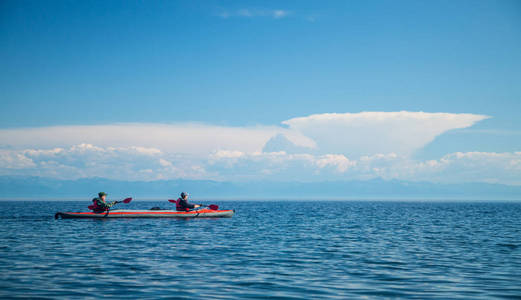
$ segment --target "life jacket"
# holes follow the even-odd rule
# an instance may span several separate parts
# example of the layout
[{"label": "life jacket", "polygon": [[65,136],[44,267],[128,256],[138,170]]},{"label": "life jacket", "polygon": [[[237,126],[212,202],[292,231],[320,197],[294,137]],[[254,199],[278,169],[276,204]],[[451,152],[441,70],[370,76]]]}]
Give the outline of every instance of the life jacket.
[{"label": "life jacket", "polygon": [[93,202],[92,209],[95,212],[102,212],[108,210],[104,207],[102,207],[98,205],[98,198],[95,198],[91,201]]},{"label": "life jacket", "polygon": [[189,208],[185,207],[184,207],[180,204],[181,200],[181,198],[178,198],[176,201],[176,210],[179,211],[189,211]]}]

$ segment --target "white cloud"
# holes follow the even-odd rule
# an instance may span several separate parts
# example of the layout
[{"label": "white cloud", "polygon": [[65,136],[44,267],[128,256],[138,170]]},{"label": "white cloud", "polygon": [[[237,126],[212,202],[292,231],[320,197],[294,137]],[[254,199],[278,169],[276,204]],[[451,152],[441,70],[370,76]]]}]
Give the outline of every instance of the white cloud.
[{"label": "white cloud", "polygon": [[449,154],[437,160],[417,161],[411,158],[410,154],[427,144],[437,136],[449,130],[468,127],[488,116],[469,114],[406,112],[364,112],[353,114],[324,114],[292,119],[282,122],[285,126],[228,127],[199,124],[124,124],[7,129],[0,130],[0,175],[27,175],[68,179],[91,177],[101,177],[126,180],[188,179],[238,180],[265,179],[287,181],[314,181],[382,178],[414,181],[447,182],[494,182],[521,185],[521,152],[508,153],[472,152]]},{"label": "white cloud", "polygon": [[239,151],[220,150],[215,153],[213,153],[210,157],[214,159],[231,158],[239,158],[245,155],[243,152]]},{"label": "white cloud", "polygon": [[281,18],[286,17],[289,13],[288,11],[282,10],[275,10],[271,12],[271,15],[275,18]]},{"label": "white cloud", "polygon": [[365,155],[371,155],[379,153],[394,153],[408,155],[428,144],[441,134],[450,130],[469,127],[479,121],[489,118],[488,116],[472,114],[433,113],[400,111],[402,112],[376,112],[315,114],[305,117],[295,118],[282,122],[290,128],[314,140],[317,145],[318,153],[324,154],[331,153],[338,153],[347,155],[351,157],[359,157]]},{"label": "white cloud", "polygon": [[[498,183],[512,185],[521,185],[521,152],[507,153],[478,152],[456,153],[449,154],[437,160],[419,161],[393,153],[364,156],[354,161],[343,155],[333,154],[320,155],[302,154],[290,154],[283,152],[275,152],[273,153],[259,153],[243,154],[235,157],[223,156],[212,156],[212,163],[208,168],[235,180],[256,178],[261,179],[267,179],[309,181],[336,180],[362,180],[380,178],[388,180],[393,179],[409,181],[424,181],[442,183],[458,183],[473,182]],[[230,172],[224,172],[220,169],[225,166]]]},{"label": "white cloud", "polygon": [[32,160],[21,153],[17,151],[12,151],[0,150],[0,169],[7,170],[7,171],[19,169],[24,169],[36,167],[36,164]]},{"label": "white cloud", "polygon": [[67,148],[7,150],[0,150],[0,175],[26,175],[70,179],[93,177],[100,177],[123,180],[192,179],[201,179],[241,181],[262,179],[286,181],[363,180],[376,178],[447,183],[479,182],[521,185],[521,152],[505,153],[480,152],[452,153],[437,160],[417,161],[405,156],[393,153],[364,156],[358,159],[352,159],[340,154],[315,155],[311,154],[290,154],[283,151],[277,152],[246,152],[227,150],[220,150],[203,158],[172,154],[136,147],[114,147],[104,148],[88,144],[81,144]]},{"label": "white cloud", "polygon": [[242,8],[244,9],[232,10],[225,10],[221,11],[216,15],[225,19],[233,17],[253,18],[256,17],[268,17],[278,19],[284,18],[291,14],[291,12],[286,10],[280,9],[252,9]]},{"label": "white cloud", "polygon": [[261,151],[268,140],[278,134],[283,134],[296,145],[313,146],[313,141],[297,132],[276,126],[238,127],[226,127],[190,123],[192,124],[122,124],[79,126],[59,126],[35,128],[4,129],[0,130],[0,138],[2,145],[17,148],[45,148],[68,147],[81,144],[89,144],[104,148],[109,147],[135,147],[136,152],[146,148],[146,151],[163,151],[169,153],[189,154],[196,156],[206,156],[214,151],[230,149],[247,152]]},{"label": "white cloud", "polygon": [[48,177],[63,179],[73,179],[93,177],[99,177],[124,180],[147,180],[183,178],[202,178],[208,175],[198,162],[180,157],[169,157],[157,149],[140,147],[110,147],[104,148],[89,144],[81,144],[65,148],[40,149],[0,150],[0,175],[24,175]]},{"label": "white cloud", "polygon": [[330,166],[332,166],[337,169],[337,171],[342,173],[347,171],[349,168],[354,166],[357,164],[356,161],[351,161],[346,157],[344,155],[334,154],[328,154],[318,158],[315,162],[315,164],[320,168],[324,168]]},{"label": "white cloud", "polygon": [[309,22],[314,23],[317,19],[317,17],[313,16],[309,16],[305,17],[305,20]]},{"label": "white cloud", "polygon": [[412,180],[420,180],[440,182],[475,182],[498,183],[513,185],[521,185],[521,152],[507,152],[503,153],[489,152],[456,152],[444,156],[438,160],[417,163],[414,176],[408,176],[403,179]]},{"label": "white cloud", "polygon": [[220,150],[238,151],[249,153],[262,151],[270,140],[270,152],[280,151],[319,154],[343,154],[350,158],[381,153],[396,153],[402,155],[408,155],[429,143],[437,136],[449,130],[468,127],[488,117],[483,115],[438,113],[410,112],[371,112],[336,114],[322,114],[292,119],[282,122],[287,128],[278,126],[230,127],[191,123],[183,124],[121,124],[78,126],[61,126],[34,128],[0,129],[0,139],[4,147],[41,149],[46,148],[69,147],[82,144],[89,144],[104,148],[111,147],[136,147],[136,152],[146,148],[146,151],[162,151],[166,153],[186,154],[203,157]]}]

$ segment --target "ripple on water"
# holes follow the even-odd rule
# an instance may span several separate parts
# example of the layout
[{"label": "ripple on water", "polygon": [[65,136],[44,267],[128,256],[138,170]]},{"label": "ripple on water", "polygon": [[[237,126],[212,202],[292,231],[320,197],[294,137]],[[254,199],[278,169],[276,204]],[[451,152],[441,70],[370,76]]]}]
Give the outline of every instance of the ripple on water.
[{"label": "ripple on water", "polygon": [[[77,297],[86,298],[115,297],[150,298],[175,297],[182,299],[205,298],[227,299],[244,298],[305,299],[385,298],[444,299],[469,298],[473,299],[512,298],[521,296],[521,203],[354,202],[324,202],[322,209],[316,210],[316,202],[223,202],[218,205],[237,209],[237,214],[231,219],[176,220],[172,219],[72,220],[53,220],[53,214],[59,210],[81,210],[85,204],[77,202],[0,202],[0,297],[21,296],[37,298]],[[148,208],[165,204],[149,202],[132,202],[128,208]]]}]

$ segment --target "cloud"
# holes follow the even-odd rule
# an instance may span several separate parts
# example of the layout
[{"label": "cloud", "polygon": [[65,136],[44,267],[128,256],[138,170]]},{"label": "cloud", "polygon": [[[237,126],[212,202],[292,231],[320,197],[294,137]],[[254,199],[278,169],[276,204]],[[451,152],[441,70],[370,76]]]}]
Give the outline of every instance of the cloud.
[{"label": "cloud", "polygon": [[109,147],[139,147],[135,150],[155,148],[168,153],[187,154],[194,156],[205,156],[218,150],[235,150],[247,152],[261,151],[267,141],[275,135],[282,134],[289,140],[297,145],[312,147],[315,143],[310,139],[296,132],[277,126],[237,127],[229,127],[200,124],[137,124],[130,124],[94,125],[88,126],[61,126],[34,128],[4,129],[0,130],[0,139],[4,147],[19,148],[27,148],[31,147],[42,148],[68,147],[81,144],[89,144],[104,148]]},{"label": "cloud", "polygon": [[312,16],[309,16],[305,17],[305,20],[312,23],[316,22],[317,18],[318,17]]},{"label": "cloud", "polygon": [[352,159],[340,154],[313,155],[304,153],[292,154],[284,152],[256,152],[248,153],[235,150],[219,150],[203,158],[167,153],[154,148],[130,147],[112,147],[104,148],[88,144],[82,144],[66,148],[6,150],[0,150],[0,175],[23,175],[70,179],[100,177],[112,179],[145,181],[163,179],[205,179],[227,181],[267,180],[288,181],[364,180],[378,178],[389,180],[422,181],[446,183],[482,182],[521,185],[521,152],[496,153],[492,152],[459,152],[448,154],[437,160],[418,161],[393,153],[364,156],[357,159]]},{"label": "cloud", "polygon": [[157,149],[140,147],[109,147],[105,148],[89,144],[80,144],[65,148],[39,149],[7,150],[0,149],[0,175],[20,175],[49,177],[61,179],[74,179],[96,177],[124,180],[150,180],[184,178],[198,179],[208,175],[198,162],[179,156],[168,155]]},{"label": "cloud", "polygon": [[231,11],[227,10],[221,11],[216,15],[224,19],[235,17],[249,18],[262,17],[267,17],[275,19],[280,19],[288,16],[292,13],[286,10],[280,9],[247,9],[245,8]]},{"label": "cloud", "polygon": [[211,156],[208,164],[206,168],[219,174],[224,178],[234,180],[248,180],[252,178],[285,181],[314,181],[337,180],[368,179],[383,177],[376,170],[377,167],[381,168],[384,164],[381,163],[389,158],[395,158],[396,154],[383,155],[379,155],[371,157],[365,157],[359,160],[353,160],[341,154],[334,154],[316,155],[303,153],[297,154],[280,151],[275,152],[236,153],[232,156],[227,153],[218,152]]},{"label": "cloud", "polygon": [[289,15],[289,12],[284,10],[275,10],[271,12],[271,16],[272,14],[273,18],[277,18],[276,19],[285,17]]},{"label": "cloud", "polygon": [[466,183],[471,182],[498,183],[512,185],[521,185],[521,152],[507,152],[503,153],[485,152],[460,152],[448,154],[437,160],[420,161],[393,153],[364,156],[357,159],[350,159],[344,155],[334,154],[319,155],[303,154],[290,154],[283,152],[277,152],[267,153],[236,154],[232,157],[228,155],[214,155],[207,168],[234,180],[245,180],[253,178],[286,181],[363,180],[381,178],[386,180],[423,181],[439,183]]},{"label": "cloud", "polygon": [[323,156],[316,159],[315,163],[318,167],[322,169],[328,167],[332,167],[334,168],[340,173],[346,172],[350,167],[352,167],[356,166],[357,162],[355,161],[351,161],[346,157],[344,155],[334,154],[328,154]]},{"label": "cloud", "polygon": [[[0,169],[7,171],[32,168],[36,167],[36,164],[32,160],[21,153],[17,151],[0,150]],[[7,172],[7,176],[8,175],[13,172]]]},{"label": "cloud", "polygon": [[260,152],[310,153],[315,155],[340,154],[353,158],[380,153],[396,153],[400,155],[409,155],[429,143],[437,136],[453,129],[470,127],[475,123],[488,117],[483,115],[467,114],[404,112],[370,112],[335,114],[320,114],[290,119],[282,122],[282,126],[266,126],[232,127],[190,123],[182,124],[119,124],[80,126],[62,126],[31,128],[5,129],[0,130],[0,138],[3,147],[19,148],[45,148],[68,147],[81,144],[89,144],[104,148],[109,147],[130,147],[155,148],[167,153],[172,153],[203,157],[220,150],[239,151],[247,153]]},{"label": "cloud", "polygon": [[521,152],[506,152],[502,153],[490,152],[457,152],[448,154],[437,160],[433,160],[417,163],[414,175],[405,177],[405,179],[414,180],[421,180],[439,182],[474,182],[499,183],[513,185],[521,185]]},{"label": "cloud", "polygon": [[281,122],[290,128],[314,140],[317,146],[318,153],[324,154],[331,153],[337,153],[357,157],[381,153],[395,153],[403,155],[409,155],[434,140],[434,138],[450,130],[469,127],[479,121],[489,118],[488,116],[471,114],[435,113],[401,111],[399,112],[383,112],[337,113],[319,114],[295,118]]},{"label": "cloud", "polygon": [[450,153],[437,160],[415,161],[410,154],[429,143],[437,136],[452,129],[469,127],[488,116],[469,114],[403,112],[372,112],[312,115],[283,121],[281,126],[257,126],[231,127],[189,123],[185,124],[120,124],[7,129],[0,130],[0,175],[27,175],[67,179],[97,177],[123,180],[200,179],[241,181],[264,179],[283,181],[364,180],[375,178],[438,182],[483,182],[521,185],[521,152],[503,153],[482,152]]}]

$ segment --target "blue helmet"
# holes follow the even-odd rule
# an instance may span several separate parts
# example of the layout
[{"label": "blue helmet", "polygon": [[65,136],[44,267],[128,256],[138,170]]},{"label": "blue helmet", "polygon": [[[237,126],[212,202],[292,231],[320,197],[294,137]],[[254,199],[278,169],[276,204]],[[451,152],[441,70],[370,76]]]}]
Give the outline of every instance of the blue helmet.
[{"label": "blue helmet", "polygon": [[180,194],[181,198],[183,198],[188,197],[188,193],[183,192]]}]

